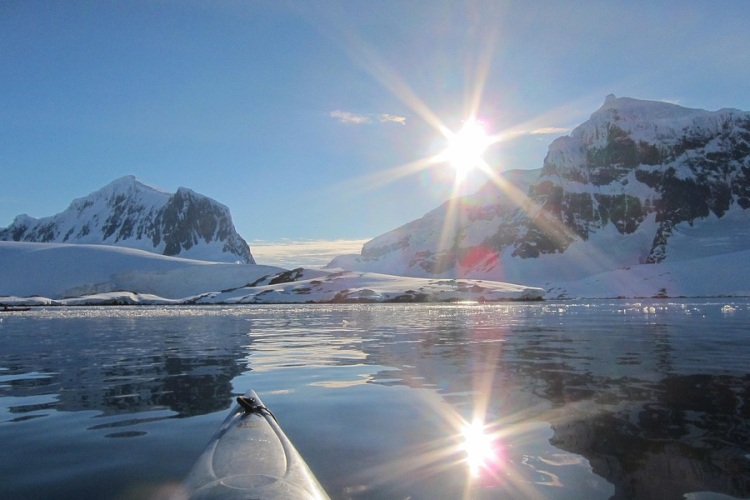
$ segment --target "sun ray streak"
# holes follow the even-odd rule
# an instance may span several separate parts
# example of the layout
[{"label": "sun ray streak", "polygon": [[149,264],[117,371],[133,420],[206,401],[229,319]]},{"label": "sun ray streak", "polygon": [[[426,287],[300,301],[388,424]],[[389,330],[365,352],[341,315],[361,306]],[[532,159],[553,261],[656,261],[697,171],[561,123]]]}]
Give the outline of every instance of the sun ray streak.
[{"label": "sun ray streak", "polygon": [[365,71],[370,74],[373,78],[443,135],[448,134],[449,130],[432,110],[417,95],[411,88],[381,57],[374,48],[351,30],[342,27],[341,34],[344,40],[342,46],[352,61]]},{"label": "sun ray streak", "polygon": [[494,29],[490,29],[485,32],[485,38],[479,45],[477,59],[473,69],[465,72],[466,86],[467,90],[470,94],[468,99],[468,103],[466,108],[470,117],[475,118],[478,111],[479,111],[484,94],[484,91],[493,60],[494,50],[497,45],[497,40],[499,36],[498,31]]},{"label": "sun ray streak", "polygon": [[359,194],[375,190],[387,186],[407,177],[418,174],[433,167],[435,163],[433,157],[425,157],[406,164],[400,165],[361,176],[349,178],[322,189],[323,193],[327,194],[340,196],[344,193],[349,197],[355,197]]}]

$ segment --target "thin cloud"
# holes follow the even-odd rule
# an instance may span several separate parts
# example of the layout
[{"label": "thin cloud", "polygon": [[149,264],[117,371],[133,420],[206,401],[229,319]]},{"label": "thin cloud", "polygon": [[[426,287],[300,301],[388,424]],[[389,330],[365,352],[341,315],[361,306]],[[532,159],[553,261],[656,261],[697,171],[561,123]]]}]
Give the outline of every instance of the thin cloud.
[{"label": "thin cloud", "polygon": [[252,254],[258,264],[276,266],[285,268],[308,267],[321,267],[327,264],[336,256],[347,254],[360,254],[363,244],[370,239],[362,239],[350,240],[338,239],[336,240],[285,240],[277,241],[257,240],[249,242]]},{"label": "thin cloud", "polygon": [[329,116],[336,119],[341,123],[350,124],[360,124],[371,123],[372,119],[367,116],[339,110],[334,111],[330,112]]},{"label": "thin cloud", "polygon": [[378,117],[378,122],[383,123],[391,122],[398,123],[404,125],[406,124],[406,117],[388,114],[379,114]]},{"label": "thin cloud", "polygon": [[399,123],[405,126],[406,117],[386,113],[376,114],[360,114],[339,110],[335,110],[329,113],[329,117],[336,119],[341,123],[358,125],[365,124],[369,124],[374,122],[383,123]]}]

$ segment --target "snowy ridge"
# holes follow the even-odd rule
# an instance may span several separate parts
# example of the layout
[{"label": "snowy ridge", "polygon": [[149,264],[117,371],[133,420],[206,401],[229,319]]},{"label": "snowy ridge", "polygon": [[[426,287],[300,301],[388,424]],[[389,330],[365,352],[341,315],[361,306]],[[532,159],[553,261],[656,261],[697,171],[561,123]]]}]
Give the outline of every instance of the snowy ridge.
[{"label": "snowy ridge", "polygon": [[416,220],[364,244],[361,254],[336,257],[329,265],[348,269],[424,277],[460,277],[526,283],[551,289],[557,284],[576,282],[603,273],[644,264],[670,263],[750,250],[750,121],[750,113],[733,109],[710,111],[684,108],[673,104],[609,96],[602,107],[568,136],[557,138],[550,146],[543,167],[524,176],[510,172],[501,174],[498,184],[507,186],[501,190],[490,183],[474,195],[454,200]]},{"label": "snowy ridge", "polygon": [[66,210],[54,216],[36,219],[24,214],[18,216],[8,228],[0,230],[0,240],[52,243],[70,243],[110,245],[138,249],[165,255],[212,261],[255,263],[248,245],[236,232],[228,207],[186,188],[179,188],[174,195],[144,184],[131,175],[115,181],[86,197],[75,199]]}]

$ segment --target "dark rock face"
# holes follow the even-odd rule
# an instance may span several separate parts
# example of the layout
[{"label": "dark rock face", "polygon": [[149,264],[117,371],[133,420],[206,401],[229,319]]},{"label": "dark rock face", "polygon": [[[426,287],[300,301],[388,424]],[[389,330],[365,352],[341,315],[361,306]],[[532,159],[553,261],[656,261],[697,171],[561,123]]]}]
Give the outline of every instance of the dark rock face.
[{"label": "dark rock face", "polygon": [[165,193],[143,184],[131,175],[118,180],[84,198],[74,200],[66,211],[51,217],[37,219],[24,215],[18,216],[12,225],[0,231],[0,240],[11,241],[98,244],[108,244],[150,251],[169,256],[182,256],[204,260],[227,261],[238,261],[255,264],[247,243],[235,230],[228,208],[209,198],[185,188],[179,188],[175,194]]},{"label": "dark rock face", "polygon": [[659,263],[669,255],[669,244],[676,226],[713,216],[720,219],[732,209],[746,210],[750,205],[750,112],[728,109],[713,112],[685,108],[672,104],[608,96],[603,106],[568,136],[558,138],[551,144],[543,165],[533,179],[520,179],[515,172],[505,181],[494,183],[506,185],[506,190],[485,187],[477,194],[451,202],[420,219],[368,242],[359,256],[344,256],[330,265],[362,270],[373,268],[386,273],[388,265],[395,266],[394,272],[406,274],[441,274],[451,272],[467,276],[491,275],[493,265],[503,259],[536,259],[544,255],[564,254],[574,242],[587,242],[612,226],[618,235],[630,236],[640,231],[639,239],[650,238],[650,247],[639,250],[636,263]]},{"label": "dark rock face", "polygon": [[[156,216],[156,225],[161,227],[165,246],[164,255],[178,255],[183,249],[188,250],[202,241],[209,244],[213,241],[222,242],[222,251],[226,253],[241,256],[246,263],[254,263],[247,244],[236,232],[227,209],[212,200],[185,189],[181,187],[168,201],[162,212]],[[153,238],[157,238],[159,233],[155,233]]]}]

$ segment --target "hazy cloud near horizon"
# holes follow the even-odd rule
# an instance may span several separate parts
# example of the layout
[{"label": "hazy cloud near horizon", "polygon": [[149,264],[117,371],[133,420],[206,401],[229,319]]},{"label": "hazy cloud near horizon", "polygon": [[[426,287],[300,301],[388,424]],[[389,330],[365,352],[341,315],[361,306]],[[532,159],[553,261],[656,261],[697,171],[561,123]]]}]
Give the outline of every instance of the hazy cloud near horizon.
[{"label": "hazy cloud near horizon", "polygon": [[253,256],[258,264],[277,266],[285,268],[308,267],[320,267],[326,265],[336,256],[347,254],[360,254],[363,244],[370,239],[358,239],[356,240],[286,240],[276,241],[256,240],[248,242]]},{"label": "hazy cloud near horizon", "polygon": [[535,129],[529,132],[532,135],[561,134],[563,134],[571,131],[571,128],[559,127],[543,127],[541,128]]}]

